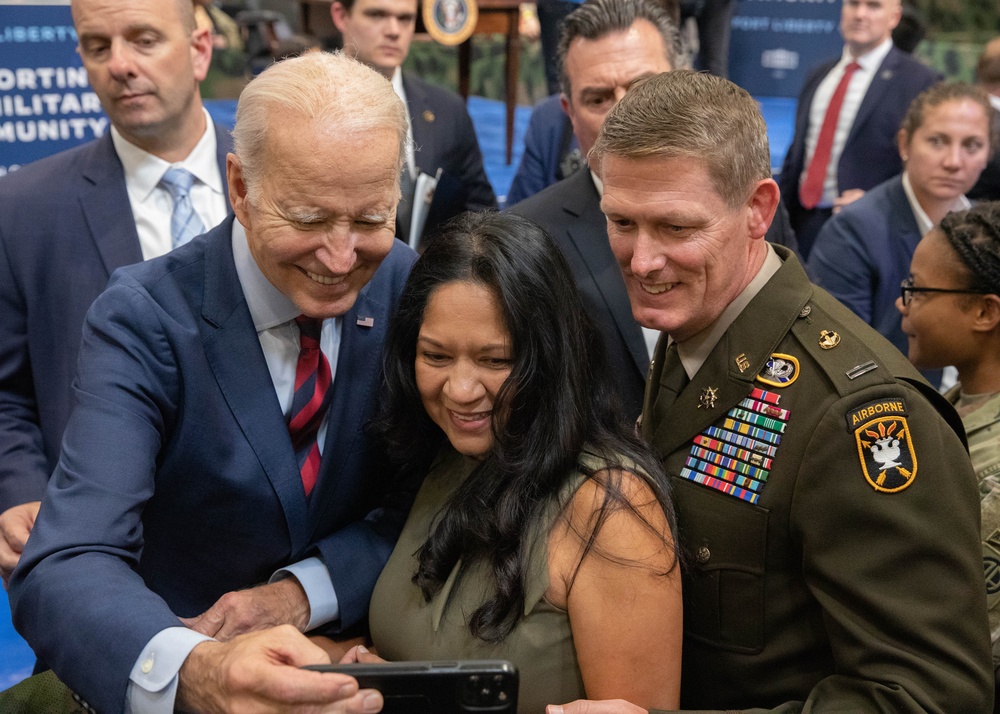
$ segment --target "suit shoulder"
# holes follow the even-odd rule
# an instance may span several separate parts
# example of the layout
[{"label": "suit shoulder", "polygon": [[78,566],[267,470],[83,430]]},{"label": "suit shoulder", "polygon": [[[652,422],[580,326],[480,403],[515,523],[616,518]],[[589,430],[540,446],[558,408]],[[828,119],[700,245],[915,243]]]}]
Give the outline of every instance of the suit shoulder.
[{"label": "suit shoulder", "polygon": [[569,194],[567,182],[573,177],[568,177],[546,187],[537,193],[519,202],[508,210],[512,213],[523,216],[541,225],[553,223],[553,210],[560,208],[564,198]]},{"label": "suit shoulder", "polygon": [[35,195],[37,191],[44,190],[43,196],[50,194],[52,187],[65,184],[79,176],[83,168],[92,162],[98,139],[27,164],[21,168],[0,178],[0,197],[9,199],[17,197]]},{"label": "suit shoulder", "polygon": [[405,77],[407,83],[419,88],[426,96],[431,103],[439,107],[447,107],[454,110],[459,109],[467,113],[465,102],[458,94],[450,90],[428,82],[420,78],[413,75],[407,74]]}]

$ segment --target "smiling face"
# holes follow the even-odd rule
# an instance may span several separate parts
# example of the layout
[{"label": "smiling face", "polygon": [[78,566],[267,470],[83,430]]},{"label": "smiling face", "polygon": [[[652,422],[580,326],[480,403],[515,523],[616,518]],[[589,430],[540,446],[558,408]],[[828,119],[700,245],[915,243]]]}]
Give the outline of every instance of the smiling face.
[{"label": "smiling face", "polygon": [[692,158],[649,157],[630,159],[607,154],[600,163],[604,192],[601,207],[606,216],[611,248],[622,270],[635,319],[643,326],[667,332],[677,341],[684,341],[712,323],[753,278],[762,263],[766,249],[762,240],[777,202],[777,190],[772,181],[761,181],[746,203],[732,210],[717,192],[702,161]]},{"label": "smiling face", "polygon": [[[908,358],[919,369],[936,369],[955,364],[961,373],[963,365],[976,356],[979,347],[974,340],[975,332],[971,326],[974,315],[970,302],[971,296],[957,294],[916,292],[912,294],[909,304],[904,307],[899,297],[895,305],[902,315],[902,329],[908,339]],[[963,290],[968,287],[970,277],[943,233],[935,228],[923,238],[917,246],[911,261],[910,276],[915,287]]]},{"label": "smiling face", "polygon": [[343,35],[345,51],[358,60],[372,67],[388,78],[404,62],[414,35],[417,6],[416,0],[355,0],[350,10],[337,1],[333,3],[331,11],[334,23]]},{"label": "smiling face", "polygon": [[973,187],[989,159],[989,118],[979,103],[966,99],[954,99],[926,109],[923,123],[908,137],[900,131],[899,146],[913,190],[922,206],[927,210],[940,203],[949,208],[956,199]]},{"label": "smiling face", "polygon": [[236,217],[246,229],[250,251],[263,273],[274,286],[294,302],[304,315],[325,318],[342,315],[353,306],[360,289],[368,282],[393,245],[395,208],[399,198],[399,138],[394,128],[379,128],[362,132],[340,132],[336,126],[321,127],[307,119],[285,112],[275,112],[270,125],[259,190],[248,196],[239,159],[230,153],[227,163],[230,197]]},{"label": "smiling face", "polygon": [[176,0],[73,0],[72,12],[79,39],[78,50],[92,86],[115,127],[131,142],[167,160],[183,159],[202,136],[205,125],[197,84],[205,78],[211,57],[211,39],[208,30],[195,30],[183,19]]},{"label": "smiling face", "polygon": [[442,430],[457,451],[470,457],[483,457],[493,444],[492,419],[496,395],[511,372],[512,352],[509,335],[496,299],[491,290],[478,283],[459,281],[442,284],[432,292],[426,305],[418,336],[415,367],[417,387],[428,415]]},{"label": "smiling face", "polygon": [[570,120],[584,156],[588,153],[596,138],[607,114],[617,103],[635,80],[674,69],[667,60],[667,53],[662,36],[653,24],[641,18],[625,31],[612,33],[595,40],[578,37],[570,44],[565,59],[571,97],[562,96],[562,105]]},{"label": "smiling face", "polygon": [[898,25],[902,14],[901,0],[843,0],[840,29],[842,36],[852,56],[858,57],[874,49],[890,37],[893,29]]}]

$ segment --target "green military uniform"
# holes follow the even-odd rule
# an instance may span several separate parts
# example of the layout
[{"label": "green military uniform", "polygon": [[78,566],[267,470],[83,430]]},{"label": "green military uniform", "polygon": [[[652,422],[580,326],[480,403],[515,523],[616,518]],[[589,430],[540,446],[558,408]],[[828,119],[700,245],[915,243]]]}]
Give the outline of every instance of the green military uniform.
[{"label": "green military uniform", "polygon": [[979,544],[979,500],[969,459],[959,438],[927,398],[937,398],[945,414],[951,412],[895,348],[830,296],[810,283],[797,260],[779,247],[783,264],[731,325],[698,372],[671,405],[660,389],[665,340],[658,346],[647,387],[641,430],[671,474],[681,540],[688,562],[683,582],[685,618],[681,703],[685,709],[774,709],[784,712],[988,712],[993,706],[993,676]]},{"label": "green military uniform", "polygon": [[1000,670],[1000,394],[994,394],[983,399],[962,397],[960,385],[956,385],[944,397],[959,410],[967,436],[972,464],[978,481],[981,501],[981,532],[983,543],[983,564],[985,573],[990,624],[993,642],[994,669]]}]

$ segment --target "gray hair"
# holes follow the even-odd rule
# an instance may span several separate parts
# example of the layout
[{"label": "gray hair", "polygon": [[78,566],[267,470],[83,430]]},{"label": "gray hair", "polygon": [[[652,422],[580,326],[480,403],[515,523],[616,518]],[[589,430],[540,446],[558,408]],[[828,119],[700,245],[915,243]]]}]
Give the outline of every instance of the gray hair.
[{"label": "gray hair", "polygon": [[243,91],[238,102],[235,127],[233,131],[234,152],[241,161],[243,179],[251,196],[255,195],[259,185],[273,113],[276,108],[289,110],[313,121],[335,126],[340,133],[359,133],[388,128],[396,131],[399,141],[398,161],[400,169],[405,159],[408,124],[404,107],[388,80],[371,68],[340,53],[317,52],[275,63],[250,82]]},{"label": "gray hair", "polygon": [[664,43],[665,56],[671,67],[677,67],[676,60],[679,47],[679,37],[677,29],[666,9],[654,0],[587,0],[565,18],[557,51],[560,68],[560,88],[567,98],[571,97],[571,84],[565,69],[565,62],[571,43],[578,38],[597,40],[611,34],[626,31],[638,20],[646,20],[657,29]]},{"label": "gray hair", "polygon": [[771,178],[770,157],[766,127],[756,101],[744,90],[726,79],[689,70],[675,70],[637,81],[608,115],[590,154],[591,166],[599,167],[604,156],[609,155],[630,159],[658,156],[669,158],[694,158],[702,161],[717,192],[730,207],[735,209],[745,202],[758,181]]}]

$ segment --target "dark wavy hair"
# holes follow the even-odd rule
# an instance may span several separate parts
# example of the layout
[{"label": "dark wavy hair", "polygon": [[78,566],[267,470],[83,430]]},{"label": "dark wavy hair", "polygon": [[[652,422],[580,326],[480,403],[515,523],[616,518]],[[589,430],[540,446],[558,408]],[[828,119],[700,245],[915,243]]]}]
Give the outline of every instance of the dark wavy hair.
[{"label": "dark wavy hair", "polygon": [[[416,555],[419,563],[414,580],[428,601],[438,592],[458,560],[484,559],[491,564],[493,592],[469,618],[471,634],[488,642],[500,642],[514,629],[523,611],[529,543],[525,542],[528,527],[574,471],[582,471],[589,479],[598,476],[577,462],[582,451],[594,452],[611,466],[599,475],[605,496],[591,532],[579,534],[586,544],[581,561],[594,547],[596,536],[609,514],[627,508],[649,528],[659,533],[624,496],[618,468],[635,472],[636,466],[650,475],[649,487],[676,533],[667,480],[659,463],[626,425],[613,386],[601,341],[586,313],[565,260],[549,236],[532,222],[514,215],[490,212],[462,215],[443,228],[414,266],[388,333],[385,349],[385,386],[379,414],[373,425],[394,462],[412,465],[424,464],[448,441],[426,413],[415,381],[416,342],[429,296],[441,285],[464,280],[487,287],[497,299],[510,339],[513,358],[511,372],[496,396],[492,411],[505,417],[492,420],[493,442],[487,454],[445,504],[435,529]],[[669,572],[678,564],[675,538],[674,559]]]}]

